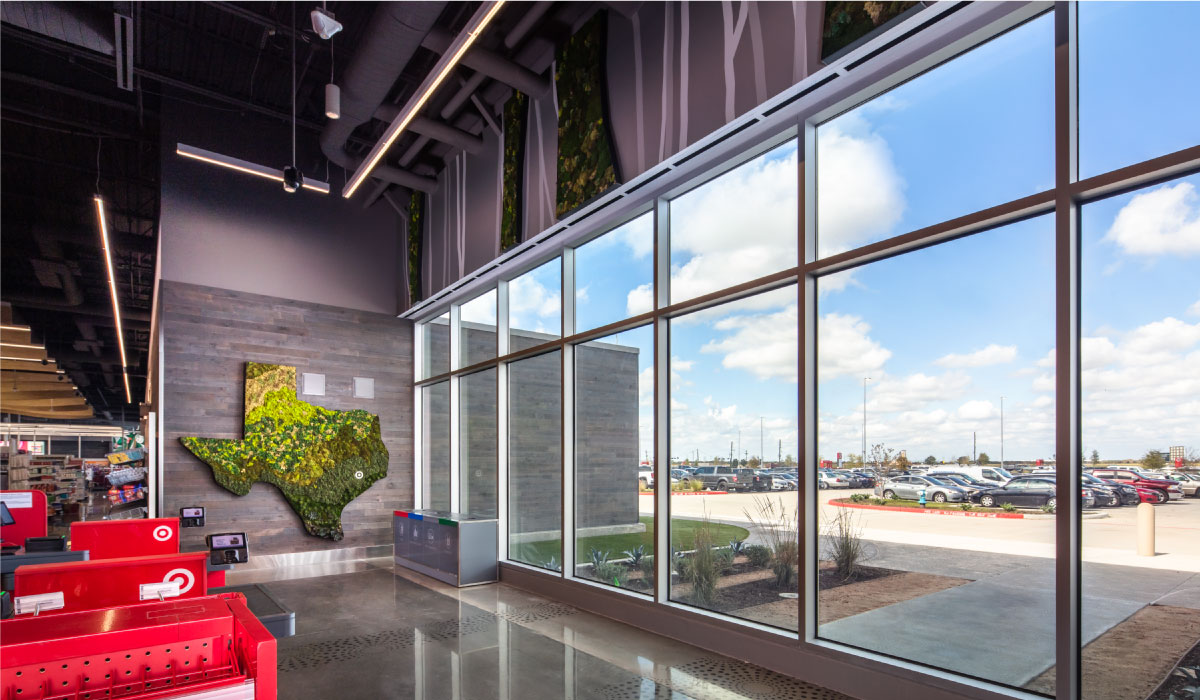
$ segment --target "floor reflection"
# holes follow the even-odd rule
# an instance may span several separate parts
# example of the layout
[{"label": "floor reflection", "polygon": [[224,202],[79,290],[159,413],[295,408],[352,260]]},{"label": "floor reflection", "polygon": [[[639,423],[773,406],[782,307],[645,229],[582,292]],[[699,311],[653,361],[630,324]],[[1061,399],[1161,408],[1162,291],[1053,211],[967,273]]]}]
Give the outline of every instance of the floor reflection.
[{"label": "floor reflection", "polygon": [[577,610],[500,584],[457,590],[374,567],[349,573],[270,582],[271,593],[297,612],[296,636],[279,641],[279,698],[411,698],[415,700],[497,700],[669,698],[840,699],[845,696]]}]

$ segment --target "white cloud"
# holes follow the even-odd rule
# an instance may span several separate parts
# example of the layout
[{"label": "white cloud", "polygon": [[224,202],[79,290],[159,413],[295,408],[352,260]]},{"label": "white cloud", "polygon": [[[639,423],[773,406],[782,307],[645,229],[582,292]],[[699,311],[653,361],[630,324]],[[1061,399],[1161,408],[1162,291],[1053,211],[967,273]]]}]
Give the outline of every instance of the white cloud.
[{"label": "white cloud", "polygon": [[1198,300],[1188,308],[1186,314],[1194,316],[1200,316],[1200,300]]},{"label": "white cloud", "polygon": [[825,255],[846,250],[889,233],[901,219],[906,206],[904,181],[896,169],[889,146],[884,138],[871,130],[869,123],[858,113],[849,113],[821,127],[817,135],[818,179],[818,239],[820,254]]},{"label": "white cloud", "polygon": [[509,296],[510,322],[513,329],[530,330],[555,333],[559,332],[561,303],[559,290],[551,290],[532,274],[526,274],[509,282]]},{"label": "white cloud", "polygon": [[460,311],[461,321],[496,326],[496,296],[494,290],[472,300],[461,306]]},{"label": "white cloud", "polygon": [[1056,386],[1055,381],[1055,375],[1051,373],[1043,373],[1035,377],[1032,383],[1033,391],[1040,392],[1054,391]]},{"label": "white cloud", "polygon": [[950,353],[940,358],[934,362],[940,366],[958,368],[987,366],[1012,362],[1017,356],[1017,346],[1001,346],[994,344],[990,344],[984,348],[967,354]]},{"label": "white cloud", "polygon": [[1046,395],[1039,395],[1032,403],[1033,406],[1037,408],[1045,408],[1054,405],[1055,401],[1053,397]]},{"label": "white cloud", "polygon": [[776,313],[730,316],[714,323],[714,330],[734,332],[719,339],[711,340],[701,347],[701,352],[723,354],[722,367],[746,370],[761,379],[780,378],[790,382],[796,382],[798,373],[798,344],[797,305],[791,305]]},{"label": "white cloud", "polygon": [[818,291],[818,295],[822,297],[830,293],[839,292],[851,286],[861,287],[862,285],[854,276],[857,271],[856,269],[849,269],[819,278],[817,285]]},{"label": "white cloud", "polygon": [[[672,256],[683,261],[671,268],[671,297],[676,300],[692,298],[730,285],[794,266],[797,261],[797,156],[795,150],[783,157],[761,158],[741,166],[671,202],[672,233]],[[645,311],[645,293],[635,290],[629,299]]]},{"label": "white cloud", "polygon": [[842,376],[867,376],[872,372],[878,372],[892,355],[890,351],[869,337],[870,325],[855,316],[832,313],[822,316],[818,324],[819,368],[819,382]]},{"label": "white cloud", "polygon": [[577,289],[576,293],[576,297],[577,301],[581,302],[585,302],[589,301],[589,293],[590,285]]},{"label": "white cloud", "polygon": [[627,296],[626,314],[630,317],[653,310],[653,287],[652,283],[647,283],[639,286],[629,292]]},{"label": "white cloud", "polygon": [[1150,256],[1167,254],[1178,255],[1200,254],[1200,198],[1191,182],[1183,182],[1136,195],[1117,215],[1105,238],[1114,242],[1128,254]]},{"label": "white cloud", "polygon": [[693,369],[695,361],[693,360],[684,360],[677,356],[671,356],[671,367],[672,371],[689,371]]},{"label": "white cloud", "polygon": [[957,399],[970,383],[970,377],[962,372],[956,371],[938,375],[929,375],[918,372],[899,378],[887,376],[872,382],[868,382],[868,410],[872,412],[891,412],[917,409],[931,402]]},{"label": "white cloud", "polygon": [[972,400],[964,403],[957,409],[958,416],[964,419],[971,420],[983,420],[998,415],[998,411],[995,405],[991,401],[983,400]]}]

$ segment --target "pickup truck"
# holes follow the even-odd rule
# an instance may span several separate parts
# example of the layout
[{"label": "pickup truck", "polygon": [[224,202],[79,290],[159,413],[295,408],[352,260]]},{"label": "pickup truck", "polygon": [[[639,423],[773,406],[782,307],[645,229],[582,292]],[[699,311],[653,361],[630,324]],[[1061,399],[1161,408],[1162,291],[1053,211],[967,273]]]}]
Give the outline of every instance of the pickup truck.
[{"label": "pickup truck", "polygon": [[772,487],[772,479],[769,475],[757,473],[753,470],[718,466],[698,467],[692,478],[702,481],[706,489],[721,491],[769,491]]}]

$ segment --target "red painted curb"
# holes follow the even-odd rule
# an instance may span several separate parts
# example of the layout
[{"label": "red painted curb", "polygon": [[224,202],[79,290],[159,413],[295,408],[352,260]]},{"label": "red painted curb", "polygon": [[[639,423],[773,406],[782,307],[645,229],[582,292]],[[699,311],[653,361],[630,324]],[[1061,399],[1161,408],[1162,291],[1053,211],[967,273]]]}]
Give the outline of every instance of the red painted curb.
[{"label": "red painted curb", "polygon": [[1024,519],[1025,515],[1021,513],[995,512],[956,511],[937,509],[927,509],[896,506],[884,506],[846,502],[839,499],[830,500],[831,505],[839,507],[868,509],[901,512],[913,512],[929,514],[1007,519]]},{"label": "red painted curb", "polygon": [[[726,491],[712,491],[690,492],[673,492],[669,495],[674,496],[692,496],[715,495],[727,495],[730,493]],[[639,496],[644,495],[654,495],[655,491],[649,491],[643,492],[639,491]]]}]

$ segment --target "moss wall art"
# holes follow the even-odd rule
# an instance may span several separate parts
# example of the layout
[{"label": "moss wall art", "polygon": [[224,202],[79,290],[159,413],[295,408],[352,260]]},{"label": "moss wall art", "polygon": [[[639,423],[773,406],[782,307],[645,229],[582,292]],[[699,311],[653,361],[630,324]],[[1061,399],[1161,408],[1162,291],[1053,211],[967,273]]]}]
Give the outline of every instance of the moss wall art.
[{"label": "moss wall art", "polygon": [[245,370],[245,432],[242,440],[193,437],[179,438],[186,448],[211,467],[217,483],[239,496],[248,494],[255,481],[275,485],[299,516],[308,534],[333,540],[343,539],[341,515],[345,506],[387,474],[389,454],[382,441],[379,418],[364,410],[334,411],[296,399],[296,371],[294,367],[249,362]]},{"label": "moss wall art", "polygon": [[605,65],[607,33],[607,12],[599,11],[560,48],[556,60],[555,83],[558,102],[558,153],[556,215],[560,218],[619,183],[607,111]]},{"label": "moss wall art", "polygon": [[409,293],[409,306],[413,305],[422,299],[421,288],[421,262],[423,238],[424,193],[413,190],[410,201],[407,242],[408,246],[407,257]]},{"label": "moss wall art", "polygon": [[504,146],[502,179],[503,183],[500,241],[502,251],[510,249],[519,243],[521,239],[523,197],[522,192],[526,130],[528,121],[528,97],[519,91],[515,91],[504,106],[503,119]]},{"label": "moss wall art", "polygon": [[870,34],[883,25],[917,4],[917,2],[862,2],[833,1],[825,3],[821,50],[822,59],[826,58],[856,41]]}]

